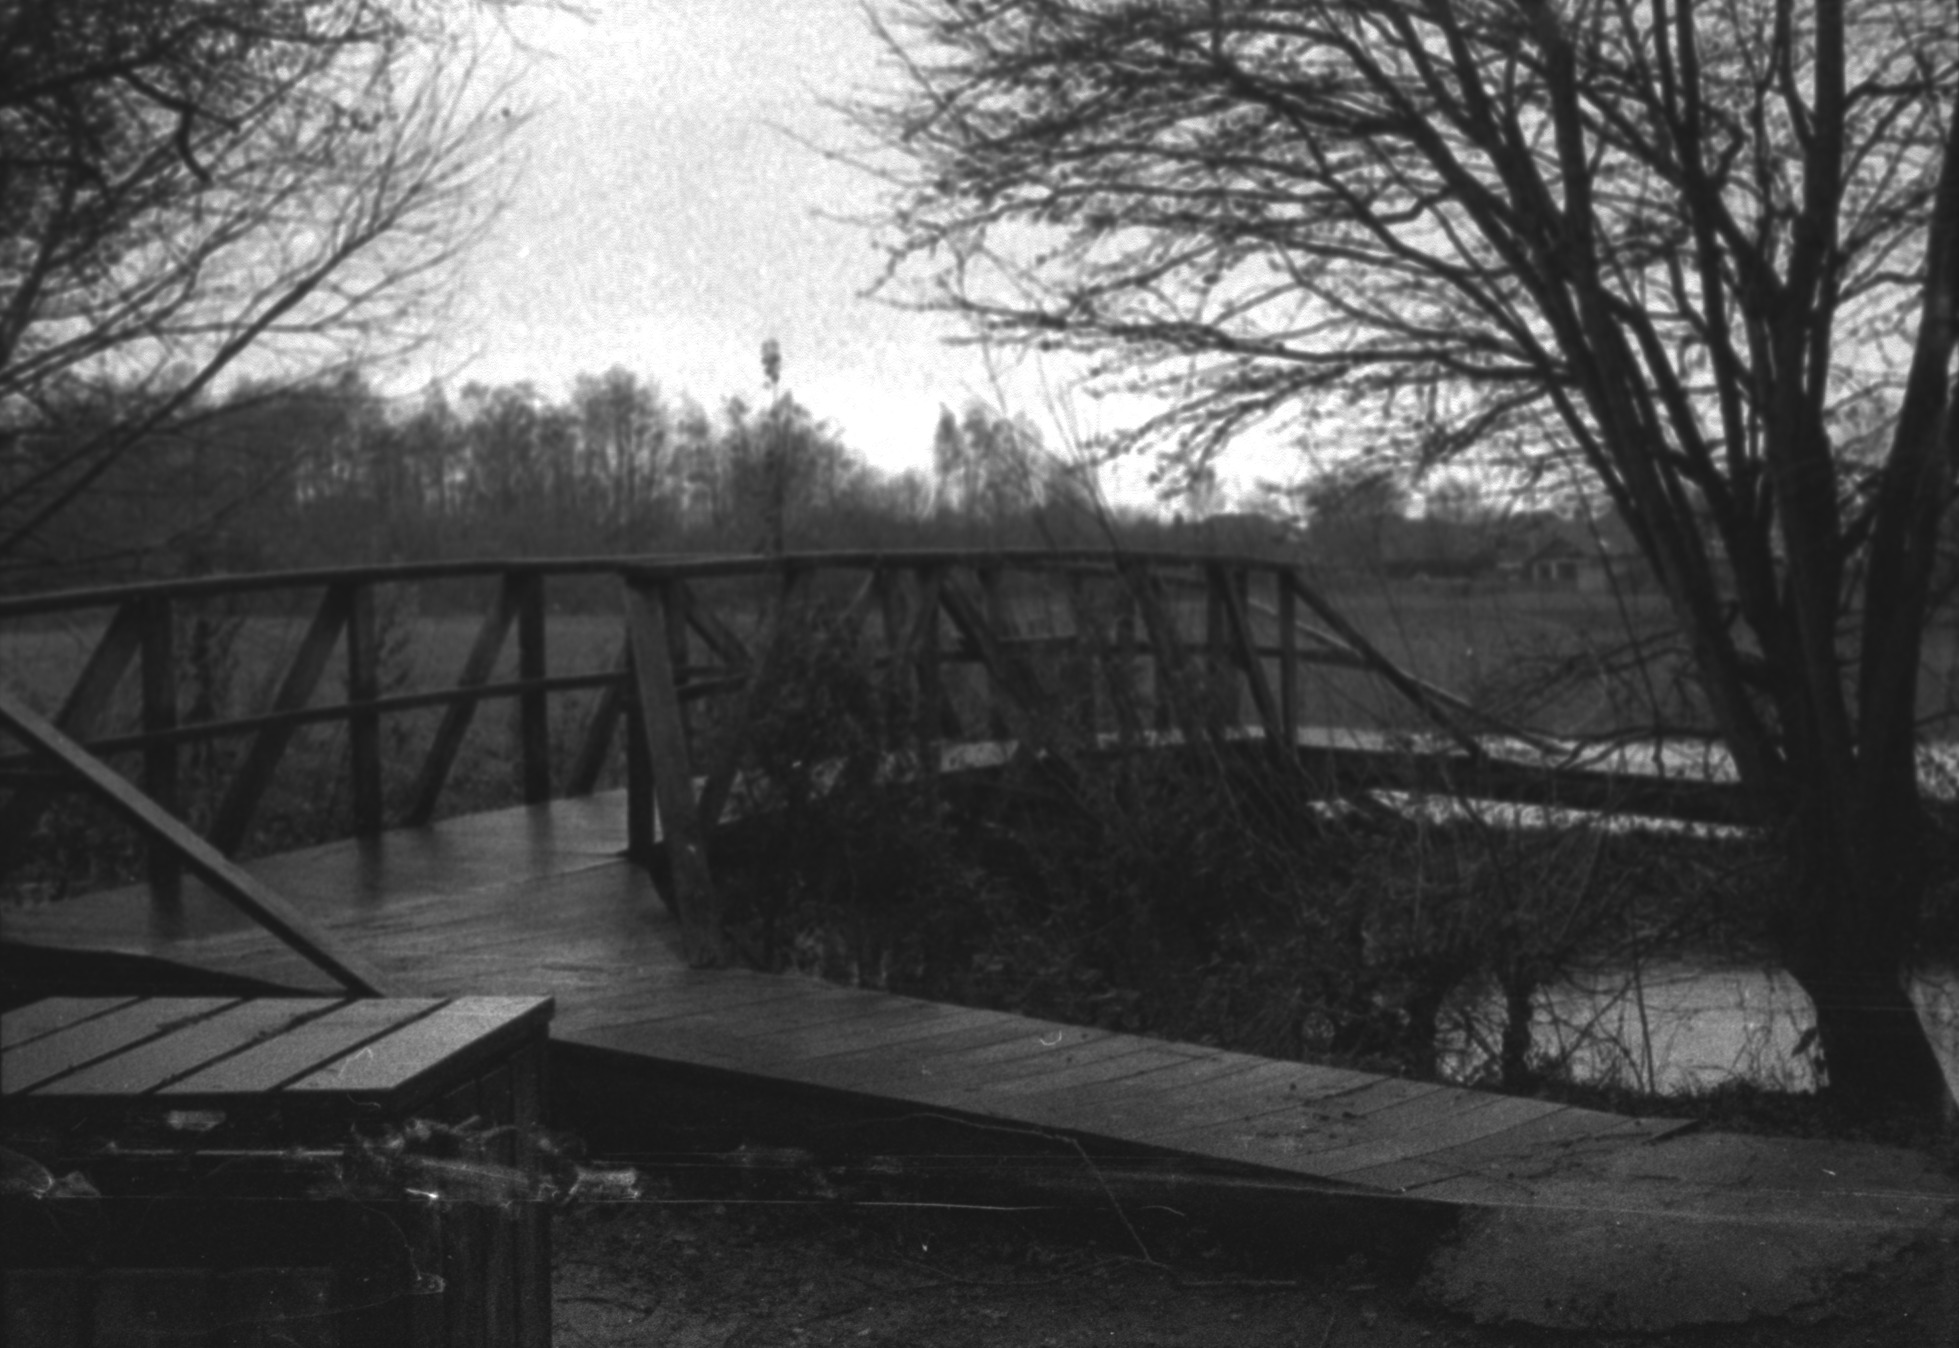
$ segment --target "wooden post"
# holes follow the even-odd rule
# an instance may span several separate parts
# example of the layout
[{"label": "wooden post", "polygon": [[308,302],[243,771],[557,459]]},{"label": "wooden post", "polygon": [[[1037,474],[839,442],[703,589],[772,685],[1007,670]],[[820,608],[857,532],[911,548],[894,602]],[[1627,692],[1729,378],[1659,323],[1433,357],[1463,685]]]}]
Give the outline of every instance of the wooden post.
[{"label": "wooden post", "polygon": [[1279,694],[1282,733],[1288,752],[1296,752],[1298,743],[1299,716],[1299,662],[1296,599],[1294,591],[1286,584],[1282,575],[1275,571],[1271,574],[1276,592],[1275,601],[1280,649]]},{"label": "wooden post", "polygon": [[632,646],[642,733],[671,869],[674,904],[679,909],[686,955],[693,967],[716,967],[726,962],[719,908],[697,814],[686,729],[678,693],[678,665],[671,645],[678,613],[664,582],[627,576],[625,600],[629,638]]},{"label": "wooden post", "polygon": [[944,579],[944,568],[934,565],[920,568],[918,575],[918,602],[914,612],[911,642],[917,649],[916,669],[919,694],[917,732],[921,748],[921,766],[930,771],[937,767],[936,746],[941,734],[957,738],[960,733],[959,722],[945,693],[939,647],[940,595]]},{"label": "wooden post", "polygon": [[905,598],[898,573],[880,566],[874,573],[881,634],[884,708],[887,725],[896,725],[912,703],[913,679],[908,653],[911,626],[905,611]]},{"label": "wooden post", "polygon": [[0,681],[0,724],[27,742],[35,750],[55,760],[72,778],[151,840],[170,848],[195,875],[292,949],[357,995],[388,995],[384,978],[363,957],[344,947],[281,896],[237,866],[155,802],[24,705]]},{"label": "wooden post", "polygon": [[682,730],[688,741],[693,741],[701,716],[687,703],[678,699],[678,691],[690,682],[695,672],[691,657],[691,640],[686,616],[687,602],[684,582],[668,581],[662,583],[661,591],[668,652]]},{"label": "wooden post", "polygon": [[1111,636],[1111,650],[1105,663],[1105,679],[1118,733],[1126,747],[1140,737],[1143,729],[1139,702],[1144,693],[1138,676],[1137,639],[1135,628],[1135,600],[1118,573],[1113,592],[1115,610]]},{"label": "wooden post", "polygon": [[1058,681],[1064,701],[1063,716],[1093,747],[1100,730],[1095,682],[1096,653],[1100,651],[1099,615],[1094,611],[1086,578],[1080,572],[1070,571],[1066,575],[1071,625],[1070,641],[1063,656],[1063,674]]},{"label": "wooden post", "polygon": [[603,687],[587,721],[578,752],[564,786],[564,794],[569,798],[588,796],[594,791],[605,764],[621,714],[626,704],[631,669],[629,651],[622,647],[613,664],[621,676]]},{"label": "wooden post", "polygon": [[1050,738],[1041,718],[1045,709],[1040,706],[1040,690],[1024,666],[1014,660],[989,624],[982,606],[974,602],[956,583],[945,583],[939,594],[947,615],[966,642],[976,651],[985,670],[992,698],[988,716],[999,724],[988,729],[997,741],[1012,738],[1024,745],[1045,744]]},{"label": "wooden post", "polygon": [[[167,597],[143,601],[142,660],[142,723],[145,733],[166,733],[176,728],[178,719],[173,607]],[[151,744],[143,750],[143,781],[145,794],[163,811],[174,818],[182,818],[178,786],[178,754],[174,743]],[[148,845],[147,866],[152,905],[171,910],[181,903],[181,869],[176,852],[154,837]]]},{"label": "wooden post", "polygon": [[1231,641],[1227,612],[1229,601],[1228,591],[1235,578],[1223,565],[1209,564],[1204,567],[1205,634],[1204,639],[1204,694],[1207,705],[1206,718],[1228,728],[1235,728],[1242,720],[1236,662],[1231,657]]},{"label": "wooden post", "polygon": [[[1269,748],[1282,752],[1282,733],[1277,703],[1266,675],[1248,608],[1248,573],[1241,570],[1226,574],[1219,590],[1225,609],[1226,631],[1237,665],[1243,672],[1244,684],[1250,688],[1255,708]],[[1240,697],[1238,679],[1232,679],[1234,701]],[[1229,724],[1235,729],[1240,721],[1235,717]]]},{"label": "wooden post", "polygon": [[[655,802],[650,758],[648,754],[644,715],[639,700],[639,681],[629,639],[623,652],[626,676],[621,698],[626,724],[626,785],[628,805],[628,856],[643,867],[651,865],[655,854]],[[670,893],[662,891],[662,899],[676,918],[680,913]]]},{"label": "wooden post", "polygon": [[[142,649],[145,617],[143,604],[128,600],[118,606],[55,718],[54,725],[67,736],[82,742],[93,736],[111,707],[117,687]],[[48,792],[23,786],[0,808],[0,874],[15,865],[51,801]]]},{"label": "wooden post", "polygon": [[1125,568],[1154,657],[1153,671],[1157,698],[1157,729],[1176,728],[1192,746],[1212,728],[1215,705],[1205,695],[1202,679],[1193,679],[1188,671],[1184,648],[1174,613],[1163,603],[1156,578],[1145,566]]},{"label": "wooden post", "polygon": [[805,614],[802,607],[814,578],[811,569],[799,566],[785,567],[772,614],[766,618],[756,644],[758,654],[746,667],[744,680],[735,696],[734,705],[718,738],[701,757],[705,760],[702,786],[697,807],[698,825],[704,836],[716,826],[730,796],[755,717],[756,702],[764,681],[771,676],[799,631]]},{"label": "wooden post", "polygon": [[[419,827],[428,823],[434,816],[442,790],[466,736],[478,702],[473,697],[450,704],[444,712],[411,793],[409,807],[403,819],[404,826]],[[466,690],[489,682],[519,608],[518,578],[507,575],[502,580],[491,609],[480,626],[457,679],[457,690]]]},{"label": "wooden post", "polygon": [[[1006,686],[1005,671],[992,660],[984,648],[979,648],[988,704],[987,723],[989,737],[997,742],[1007,739],[1012,733],[1004,703],[1015,694]],[[975,569],[983,603],[977,616],[984,617],[984,631],[996,640],[1012,635],[999,567],[986,566]]]},{"label": "wooden post", "polygon": [[[540,686],[520,692],[518,712],[520,784],[526,804],[541,804],[551,799],[549,726],[547,691]],[[542,575],[532,574],[517,578],[519,679],[527,682],[544,680],[547,671],[545,595]]]},{"label": "wooden post", "polygon": [[[245,837],[258,804],[268,788],[295,727],[286,723],[268,726],[258,732],[229,783],[208,835],[213,846],[227,855],[236,851]],[[348,617],[348,596],[345,586],[328,586],[320,605],[274,697],[271,712],[288,712],[303,709],[310,701]]]},{"label": "wooden post", "polygon": [[365,708],[379,697],[379,640],[372,584],[354,582],[347,587],[347,679],[349,711],[348,722],[354,829],[357,836],[373,836],[382,832],[384,808],[379,713]]}]

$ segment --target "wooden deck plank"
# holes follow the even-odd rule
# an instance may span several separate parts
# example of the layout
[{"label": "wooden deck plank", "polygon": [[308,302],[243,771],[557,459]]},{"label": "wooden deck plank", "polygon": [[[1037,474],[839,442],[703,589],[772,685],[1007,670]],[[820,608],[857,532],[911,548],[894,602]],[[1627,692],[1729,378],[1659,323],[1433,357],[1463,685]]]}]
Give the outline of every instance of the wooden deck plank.
[{"label": "wooden deck plank", "polygon": [[383,1097],[396,1094],[436,1067],[455,1068],[457,1052],[466,1048],[476,1054],[489,1054],[508,1040],[505,1033],[546,1011],[544,999],[479,997],[452,1001],[323,1066],[283,1088],[290,1093],[332,1092],[338,1095]]},{"label": "wooden deck plank", "polygon": [[0,1052],[37,1039],[73,1024],[102,1015],[138,1000],[130,996],[86,998],[72,997],[50,998],[0,1014]]},{"label": "wooden deck plank", "polygon": [[132,1047],[46,1085],[37,1096],[146,1095],[175,1079],[190,1075],[258,1041],[274,1037],[302,1021],[329,1010],[341,1003],[335,998],[310,999],[261,999],[241,1003]]},{"label": "wooden deck plank", "polygon": [[[323,847],[255,863],[287,879],[298,906],[421,998],[404,1015],[378,1016],[367,1002],[313,1001],[325,1011],[264,1042],[224,1041],[226,1019],[165,1034],[159,1026],[62,1068],[64,1089],[131,1084],[177,1050],[223,1055],[159,1088],[171,1101],[290,1088],[296,1100],[332,1090],[380,1090],[412,1080],[417,1056],[440,1053],[446,1032],[431,1020],[447,998],[490,992],[559,997],[553,1037],[648,1059],[884,1099],[902,1107],[956,1110],[1026,1128],[1057,1129],[1388,1191],[1468,1192],[1550,1164],[1571,1148],[1614,1146],[1656,1135],[1671,1125],[1293,1062],[1285,1062],[750,971],[686,968],[677,927],[643,872],[615,855],[627,837],[623,796],[454,819],[412,834]],[[98,903],[85,897],[22,921],[0,913],[6,936],[58,945],[129,949],[257,977],[305,978],[307,966],[234,919],[157,924],[145,901]],[[135,1005],[126,999],[74,999],[0,1024],[10,1091],[16,1056],[65,1032],[54,1023],[85,1012],[98,1027]]]},{"label": "wooden deck plank", "polygon": [[1043,1112],[1052,1124],[1078,1131],[1125,1137],[1139,1121],[1155,1118],[1178,1100],[1198,1099],[1230,1088],[1234,1078],[1257,1067],[1260,1060],[1234,1054],[1222,1054],[1156,1070],[1136,1078],[1119,1078],[1099,1083],[1096,1089],[1041,1102]]},{"label": "wooden deck plank", "polygon": [[1186,1136],[1288,1110],[1297,1111],[1317,1093],[1323,1095],[1354,1088],[1355,1083],[1369,1080],[1364,1074],[1338,1069],[1315,1068],[1294,1062],[1269,1061],[1229,1079],[1218,1089],[1166,1094],[1151,1111],[1151,1116],[1136,1123],[1134,1136],[1154,1144],[1180,1146]]},{"label": "wooden deck plank", "polygon": [[0,1054],[0,1095],[22,1095],[53,1079],[165,1032],[179,1024],[214,1013],[236,1002],[233,998],[172,999],[166,1006],[145,1000],[69,1026]]},{"label": "wooden deck plank", "polygon": [[1627,1140],[1644,1139],[1677,1125],[1672,1120],[1637,1120],[1588,1109],[1568,1108],[1520,1123],[1507,1131],[1437,1150],[1427,1160],[1465,1170],[1474,1170],[1498,1163],[1532,1155],[1543,1156],[1590,1142],[1618,1138]]},{"label": "wooden deck plank", "polygon": [[1392,1162],[1421,1158],[1458,1145],[1503,1133],[1518,1125],[1563,1107],[1549,1102],[1516,1097],[1497,1097],[1491,1101],[1465,1091],[1461,1093],[1469,1098],[1451,1118],[1435,1120],[1424,1126],[1355,1141],[1348,1146],[1309,1153],[1308,1163],[1315,1173],[1334,1176]]},{"label": "wooden deck plank", "polygon": [[[861,1036],[867,1023],[861,1018],[804,1028],[791,1013],[771,1022],[779,1003],[752,1012],[745,1010],[661,1025],[669,1034],[667,1041],[677,1049],[711,1052],[720,1056],[735,1055],[768,1067],[771,1072],[793,1069],[800,1080],[831,1056],[870,1046]],[[888,1016],[869,1023],[871,1028],[887,1028],[904,1022]]]},{"label": "wooden deck plank", "polygon": [[934,1079],[933,1087],[921,1097],[943,1102],[995,1096],[1010,1083],[1038,1078],[1144,1053],[1153,1047],[1151,1041],[1120,1035],[1108,1035],[1070,1047],[1058,1047],[1012,1057],[970,1055],[965,1062]]},{"label": "wooden deck plank", "polygon": [[267,1040],[164,1087],[158,1094],[166,1096],[229,1096],[266,1094],[400,1027],[405,1022],[432,1012],[444,1003],[439,998],[347,1002],[317,1018],[298,1024],[274,1039]]},{"label": "wooden deck plank", "polygon": [[[993,1085],[990,1092],[996,1096],[1061,1097],[1078,1096],[1087,1088],[1098,1088],[1114,1081],[1143,1077],[1165,1069],[1181,1066],[1192,1061],[1192,1055],[1175,1051],[1174,1046],[1148,1042],[1134,1052],[1057,1071],[1019,1077]],[[1032,1100],[1028,1107],[1047,1108],[1053,1101]]]},{"label": "wooden deck plank", "polygon": [[964,1036],[957,1041],[967,1050],[1002,1041],[1025,1030],[1017,1018],[986,1010],[932,1005],[932,1014],[915,1015],[876,1025],[856,1025],[847,1042],[810,1056],[833,1061],[862,1055],[901,1056],[910,1061],[947,1052],[949,1036]]},{"label": "wooden deck plank", "polygon": [[846,1052],[834,1054],[824,1060],[825,1079],[842,1089],[872,1090],[883,1084],[897,1090],[913,1078],[929,1078],[956,1071],[969,1053],[1027,1037],[1025,1023],[1002,1013],[982,1013],[989,1017],[963,1025],[937,1027],[932,1035],[906,1039],[900,1043],[872,1042]]},{"label": "wooden deck plank", "polygon": [[772,1017],[730,1017],[725,1027],[732,1034],[769,1041],[771,1053],[789,1052],[801,1061],[814,1061],[875,1045],[877,1036],[892,1032],[902,1033],[957,1017],[959,1008],[897,1003],[874,1006],[859,1002],[850,1007],[856,1014],[845,1016],[828,1015],[830,1008],[815,1004],[803,1015],[790,1014],[771,1024]]},{"label": "wooden deck plank", "polygon": [[809,1003],[820,994],[784,979],[778,986],[764,987],[706,975],[686,982],[661,983],[624,993],[608,995],[579,1003],[562,1018],[562,1029],[580,1032],[610,1027],[647,1026],[751,1008],[756,1010],[779,1003]]}]

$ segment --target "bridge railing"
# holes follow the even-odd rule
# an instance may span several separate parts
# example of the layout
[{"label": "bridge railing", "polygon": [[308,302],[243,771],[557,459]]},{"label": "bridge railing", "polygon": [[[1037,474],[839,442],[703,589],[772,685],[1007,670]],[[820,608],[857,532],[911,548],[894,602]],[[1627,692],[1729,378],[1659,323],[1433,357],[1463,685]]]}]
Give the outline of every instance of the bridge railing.
[{"label": "bridge railing", "polygon": [[[22,682],[6,649],[22,633],[57,622],[93,632],[92,645],[48,716],[54,731],[97,759],[122,760],[135,784],[165,815],[183,815],[183,751],[219,740],[236,746],[199,841],[220,856],[236,855],[301,727],[344,724],[351,825],[357,836],[427,823],[436,816],[479,707],[492,700],[512,702],[513,795],[528,803],[591,793],[623,752],[632,854],[648,860],[663,851],[668,893],[698,959],[716,958],[718,913],[705,845],[734,788],[761,674],[802,617],[822,606],[901,688],[919,742],[1034,741],[1052,733],[1060,703],[1090,733],[1125,738],[1151,731],[1198,737],[1256,727],[1271,744],[1298,744],[1304,681],[1314,667],[1361,672],[1469,759],[1493,725],[1465,703],[1393,664],[1293,567],[1262,557],[1096,551],[926,551],[730,557],[634,557],[475,561],[212,577],[0,600],[0,676]],[[311,613],[260,707],[246,714],[187,718],[180,696],[179,610],[219,600],[235,605],[301,602]],[[457,668],[440,687],[384,692],[379,597],[391,587],[478,585],[490,591]],[[88,784],[16,729],[20,749],[0,758],[0,782],[14,787],[0,808],[0,867],[17,860],[57,788]],[[553,588],[590,593],[595,585],[618,595],[612,653],[586,668],[552,673]],[[172,904],[189,851],[183,837],[149,831],[148,873],[155,902]],[[407,764],[383,762],[407,742],[382,732],[388,718],[438,712],[425,746]],[[584,695],[573,745],[553,746],[552,700]],[[337,661],[345,697],[326,698]]]}]

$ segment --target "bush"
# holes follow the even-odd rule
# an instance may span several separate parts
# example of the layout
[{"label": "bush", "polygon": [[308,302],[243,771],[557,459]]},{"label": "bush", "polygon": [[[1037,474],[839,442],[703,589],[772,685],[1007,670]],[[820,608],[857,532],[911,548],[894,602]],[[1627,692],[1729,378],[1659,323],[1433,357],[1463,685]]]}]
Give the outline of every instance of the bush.
[{"label": "bush", "polygon": [[941,774],[911,737],[915,707],[834,609],[781,640],[759,686],[744,765],[743,819],[716,849],[732,939],[749,963],[946,1000],[1286,1057],[1314,1056],[1425,1076],[1442,1071],[1519,1086],[1561,1066],[1537,1053],[1531,1031],[1555,983],[1652,942],[1679,938],[1680,907],[1632,918],[1668,849],[1594,825],[1514,828],[1460,801],[1432,816],[1339,791],[1259,744],[1193,744],[1124,755],[1059,731],[997,768]]}]

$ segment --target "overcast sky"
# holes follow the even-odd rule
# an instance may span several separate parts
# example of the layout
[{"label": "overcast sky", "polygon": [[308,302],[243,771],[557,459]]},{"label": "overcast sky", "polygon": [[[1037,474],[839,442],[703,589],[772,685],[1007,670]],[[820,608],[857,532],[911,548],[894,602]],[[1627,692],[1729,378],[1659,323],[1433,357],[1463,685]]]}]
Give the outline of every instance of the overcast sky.
[{"label": "overcast sky", "polygon": [[[531,381],[556,397],[575,375],[621,365],[713,407],[730,394],[759,394],[761,343],[772,336],[783,346],[785,385],[869,459],[889,469],[926,465],[937,408],[997,396],[986,359],[975,349],[948,347],[942,339],[958,330],[949,320],[906,313],[860,296],[880,274],[871,230],[846,219],[875,211],[883,188],[871,176],[827,160],[797,139],[848,149],[857,134],[823,103],[892,84],[857,0],[782,0],[766,6],[722,0],[601,0],[577,12],[518,12],[510,23],[526,50],[510,60],[520,73],[517,100],[533,110],[514,147],[521,167],[505,215],[464,267],[463,288],[439,350],[416,374],[439,374],[451,383]],[[1008,370],[1013,410],[1043,415],[1043,371]]]},{"label": "overcast sky", "polygon": [[[907,313],[861,296],[878,277],[881,258],[861,218],[876,211],[884,187],[868,174],[828,160],[799,141],[849,149],[859,134],[824,102],[897,86],[857,0],[783,0],[759,6],[729,0],[593,0],[576,11],[519,9],[508,23],[524,50],[504,59],[518,74],[517,101],[533,109],[514,146],[521,167],[505,215],[469,261],[443,343],[413,374],[461,384],[530,381],[555,398],[575,376],[621,365],[714,408],[730,394],[759,396],[761,343],[772,336],[783,346],[786,386],[871,461],[888,470],[928,466],[936,411],[978,397],[1040,421],[1053,448],[1106,427],[1102,407],[1065,393],[1066,370],[945,344],[959,329],[947,318]],[[1105,482],[1118,499],[1145,497],[1140,466]]]}]

